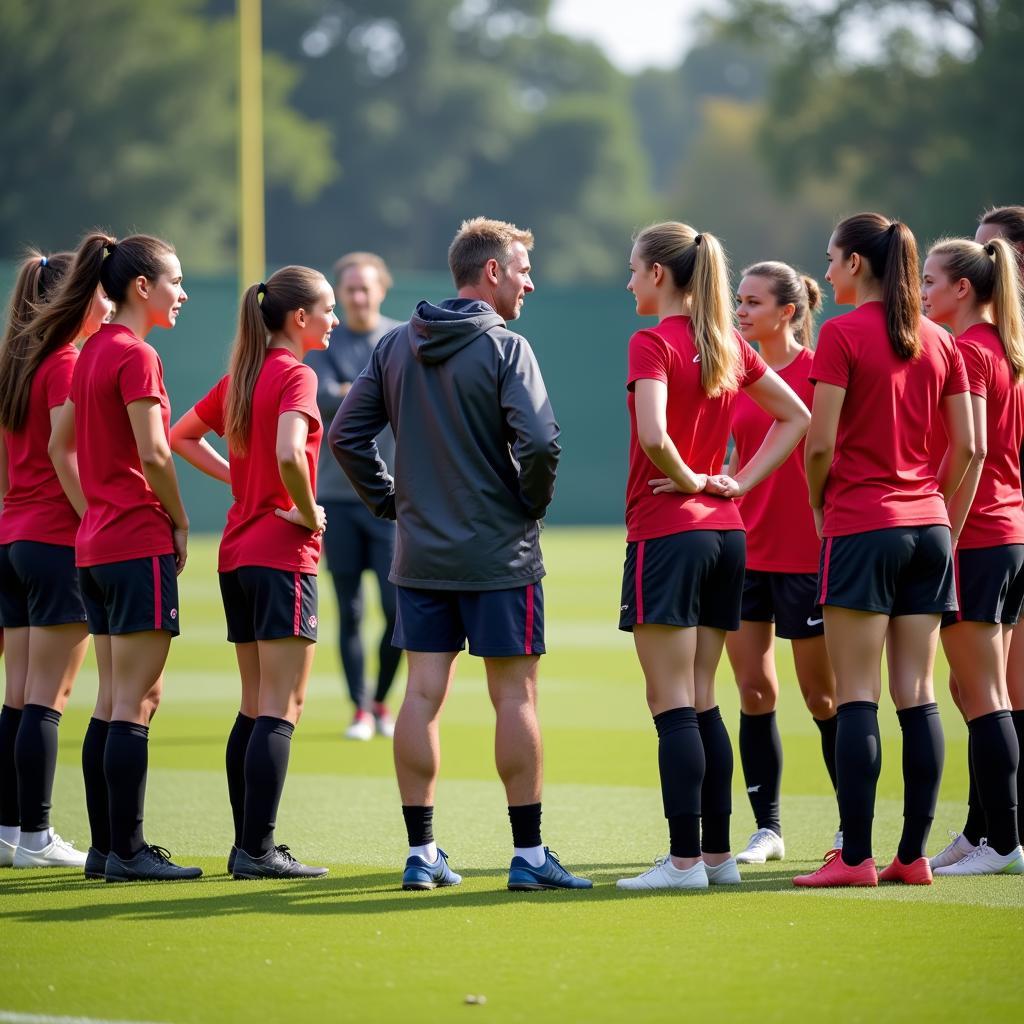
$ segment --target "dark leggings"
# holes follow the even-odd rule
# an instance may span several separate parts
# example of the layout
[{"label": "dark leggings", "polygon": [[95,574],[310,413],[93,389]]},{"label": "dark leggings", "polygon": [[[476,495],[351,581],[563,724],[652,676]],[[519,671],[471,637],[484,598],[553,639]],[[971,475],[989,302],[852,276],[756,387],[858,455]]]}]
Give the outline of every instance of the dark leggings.
[{"label": "dark leggings", "polygon": [[326,506],[334,537],[325,536],[328,546],[328,565],[332,575],[339,608],[339,651],[350,698],[357,708],[368,708],[364,651],[360,633],[364,609],[362,578],[365,568],[377,577],[385,623],[379,646],[379,666],[374,701],[383,702],[391,689],[401,658],[401,650],[391,645],[396,619],[396,595],[394,585],[388,580],[394,549],[393,526],[378,521],[360,504],[336,502]]}]

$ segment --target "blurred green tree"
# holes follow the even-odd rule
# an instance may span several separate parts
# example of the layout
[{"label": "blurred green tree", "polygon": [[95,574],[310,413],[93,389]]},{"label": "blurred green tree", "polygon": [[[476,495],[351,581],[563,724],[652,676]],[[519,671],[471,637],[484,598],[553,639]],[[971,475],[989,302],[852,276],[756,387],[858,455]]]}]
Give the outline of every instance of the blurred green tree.
[{"label": "blurred green tree", "polygon": [[305,114],[330,125],[340,176],[310,202],[277,188],[269,190],[268,246],[278,259],[303,259],[326,266],[345,249],[372,248],[400,267],[446,271],[446,247],[462,218],[479,214],[514,220],[537,233],[535,261],[543,281],[605,279],[619,270],[630,233],[649,213],[645,156],[631,121],[628,80],[593,46],[551,33],[546,26],[547,0],[345,0],[298,0],[266,7],[266,43],[301,69],[294,100]]},{"label": "blurred green tree", "polygon": [[[233,266],[237,218],[237,41],[234,18],[208,16],[201,0],[163,0],[157,5],[126,0],[91,0],[83,4],[49,0],[6,0],[0,7],[0,94],[4,96],[3,159],[0,163],[0,251],[9,256],[28,241],[47,248],[67,248],[88,228],[99,224],[121,233],[141,229],[173,240],[188,271],[227,270]],[[312,198],[334,173],[326,129],[288,106],[296,74],[281,58],[271,55],[264,64],[268,181],[296,196]]]},{"label": "blurred green tree", "polygon": [[[1024,152],[1024,106],[1014,101],[1020,90],[1019,60],[1024,48],[1024,6],[1017,0],[834,0],[830,5],[796,5],[778,0],[731,0],[731,12],[720,28],[732,37],[770,49],[778,58],[758,143],[780,189],[794,195],[803,193],[810,183],[841,179],[846,183],[846,199],[838,213],[852,213],[856,207],[876,207],[911,224],[922,240],[953,232],[971,232],[978,212],[987,204],[1021,202],[1020,162]],[[857,54],[842,45],[856,19],[871,19],[877,52]],[[970,45],[953,46],[940,30],[957,26]]]}]

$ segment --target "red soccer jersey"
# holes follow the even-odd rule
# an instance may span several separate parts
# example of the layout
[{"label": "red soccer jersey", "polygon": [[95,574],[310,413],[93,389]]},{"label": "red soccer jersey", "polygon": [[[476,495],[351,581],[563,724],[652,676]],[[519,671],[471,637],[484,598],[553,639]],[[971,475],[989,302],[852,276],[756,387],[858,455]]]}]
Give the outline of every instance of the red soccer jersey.
[{"label": "red soccer jersey", "polygon": [[78,351],[73,344],[66,344],[50,353],[37,368],[31,383],[27,415],[21,430],[15,433],[5,433],[9,486],[0,515],[0,543],[7,544],[18,540],[68,546],[73,545],[79,525],[79,517],[65,495],[48,454],[48,447],[51,431],[51,410],[63,405],[69,394]]},{"label": "red soccer jersey", "polygon": [[[634,385],[639,378],[664,381],[668,387],[667,429],[683,460],[695,473],[714,474],[720,472],[726,452],[732,413],[739,391],[708,398],[701,385],[701,369],[689,316],[668,316],[655,327],[636,332],[630,339],[627,388],[631,431],[629,471],[626,500],[627,541],[639,541],[691,530],[718,530],[745,529],[735,501],[702,492],[688,496],[677,493],[654,494],[648,481],[665,476],[643,451],[637,436]],[[740,389],[758,381],[768,368],[757,352],[736,333],[735,338],[740,365],[738,379]]]},{"label": "red soccer jersey", "polygon": [[[288,510],[294,504],[280,476],[276,450],[278,419],[285,412],[300,412],[310,420],[305,450],[311,485],[315,494],[317,461],[323,432],[316,401],[317,381],[315,373],[283,348],[270,348],[254,387],[247,454],[241,455],[229,449],[233,502],[228,514],[219,553],[218,571],[227,572],[242,566],[256,566],[313,574],[317,573],[322,541],[308,529],[279,518],[274,510]],[[225,376],[195,407],[196,414],[221,437],[225,431],[229,377]]]},{"label": "red soccer jersey", "polygon": [[74,370],[70,396],[74,404],[78,466],[87,509],[76,538],[76,561],[80,567],[173,553],[172,522],[144,477],[126,406],[135,401],[152,398],[159,401],[165,433],[169,434],[170,405],[163,381],[162,363],[154,349],[121,324],[105,324],[85,343]]},{"label": "red soccer jersey", "polygon": [[998,330],[992,324],[980,323],[970,327],[956,340],[965,364],[971,393],[986,398],[987,453],[977,491],[958,541],[959,548],[971,549],[1024,543],[1024,502],[1022,498],[1019,453],[1024,433],[1024,382],[1015,381]]},{"label": "red soccer jersey", "polygon": [[[792,573],[817,573],[820,545],[808,499],[804,462],[804,444],[802,440],[781,466],[737,502],[747,533],[747,568],[758,571]],[[759,449],[774,420],[747,395],[741,394],[736,401],[733,412],[732,433],[740,466],[745,465]],[[814,357],[810,350],[803,348],[789,364],[777,372],[807,406],[811,405],[814,390],[809,376]]]},{"label": "red soccer jersey", "polygon": [[907,360],[898,357],[889,340],[882,303],[873,300],[822,324],[810,380],[844,388],[846,392],[837,432],[835,453],[825,489],[824,536],[840,536],[899,526],[948,525],[948,519],[928,450],[936,424],[941,422],[940,403],[946,397],[969,389],[962,359],[949,333],[923,317],[918,328],[922,346],[919,358]]}]

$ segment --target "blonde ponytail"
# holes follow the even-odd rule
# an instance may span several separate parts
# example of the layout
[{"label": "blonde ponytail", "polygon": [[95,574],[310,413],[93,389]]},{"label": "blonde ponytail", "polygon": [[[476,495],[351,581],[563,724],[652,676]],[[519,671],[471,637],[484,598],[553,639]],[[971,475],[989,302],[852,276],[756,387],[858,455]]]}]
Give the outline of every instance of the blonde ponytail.
[{"label": "blonde ponytail", "polygon": [[677,289],[688,296],[695,343],[700,359],[702,388],[709,397],[718,397],[724,392],[737,391],[738,384],[739,350],[733,326],[732,303],[727,257],[721,243],[711,234],[696,232],[691,226],[678,222],[665,222],[645,228],[636,238],[637,255],[649,266],[658,263],[668,270]]},{"label": "blonde ponytail", "polygon": [[984,245],[967,238],[940,239],[929,249],[929,256],[940,257],[946,275],[953,281],[964,279],[969,282],[980,305],[992,305],[994,321],[1016,381],[1024,377],[1024,315],[1015,251],[1007,240],[998,237]]}]

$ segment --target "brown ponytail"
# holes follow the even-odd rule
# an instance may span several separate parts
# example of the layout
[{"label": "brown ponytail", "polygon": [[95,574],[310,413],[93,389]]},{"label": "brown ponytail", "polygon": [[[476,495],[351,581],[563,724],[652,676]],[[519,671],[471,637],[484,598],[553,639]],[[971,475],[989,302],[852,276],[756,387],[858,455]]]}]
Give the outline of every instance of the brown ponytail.
[{"label": "brown ponytail", "polygon": [[940,256],[945,273],[951,281],[968,280],[980,305],[993,305],[993,317],[1015,380],[1024,376],[1024,314],[1017,274],[1016,254],[1005,238],[996,238],[984,245],[969,239],[941,239],[929,249],[929,256]]},{"label": "brown ponytail", "polygon": [[301,308],[310,309],[318,301],[326,281],[322,274],[310,268],[299,266],[286,266],[273,274],[266,282],[250,286],[244,293],[240,308],[238,328],[229,360],[229,378],[225,430],[230,450],[242,456],[248,451],[254,389],[265,358],[270,334],[282,330],[289,313]]},{"label": "brown ponytail", "polygon": [[814,335],[814,313],[821,308],[821,291],[816,281],[808,275],[801,274],[791,266],[780,261],[762,261],[748,267],[741,272],[743,277],[751,276],[762,277],[770,283],[770,290],[778,305],[794,304],[795,308],[791,323],[795,337],[802,346],[809,349],[813,347]]},{"label": "brown ponytail", "polygon": [[48,299],[71,263],[73,254],[64,252],[48,256],[34,249],[29,249],[20,265],[9,305],[4,336],[0,346],[0,428],[13,432],[21,429],[27,416],[32,381],[36,370],[47,353],[32,345],[30,335],[25,334],[25,327]]},{"label": "brown ponytail", "polygon": [[663,222],[644,229],[635,239],[638,256],[649,266],[658,263],[668,270],[677,289],[688,295],[695,343],[701,362],[701,380],[704,391],[710,398],[737,390],[739,353],[734,332],[728,262],[723,247],[716,237],[708,233],[698,233],[691,226],[677,222]]},{"label": "brown ponytail", "polygon": [[898,355],[905,359],[916,358],[920,352],[919,324],[921,316],[920,275],[916,241],[908,226],[898,221],[891,221],[878,213],[863,213],[844,219],[834,230],[835,245],[842,250],[846,258],[856,251],[867,262],[873,275],[882,284],[882,300],[890,342]]}]

